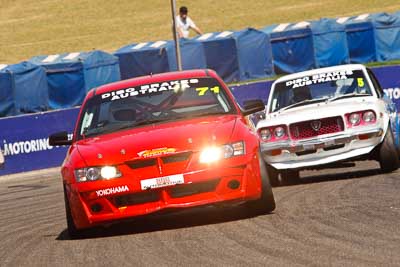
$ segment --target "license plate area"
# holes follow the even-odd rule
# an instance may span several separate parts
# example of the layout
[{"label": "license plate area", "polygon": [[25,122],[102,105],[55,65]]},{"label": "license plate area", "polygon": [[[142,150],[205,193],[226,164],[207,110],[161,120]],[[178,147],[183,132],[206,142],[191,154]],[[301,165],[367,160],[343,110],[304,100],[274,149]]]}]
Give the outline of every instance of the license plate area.
[{"label": "license plate area", "polygon": [[182,184],[184,183],[184,179],[183,174],[175,174],[177,175],[172,175],[154,178],[144,180],[140,181],[141,185],[141,189],[144,190],[159,188],[165,187],[178,184]]}]

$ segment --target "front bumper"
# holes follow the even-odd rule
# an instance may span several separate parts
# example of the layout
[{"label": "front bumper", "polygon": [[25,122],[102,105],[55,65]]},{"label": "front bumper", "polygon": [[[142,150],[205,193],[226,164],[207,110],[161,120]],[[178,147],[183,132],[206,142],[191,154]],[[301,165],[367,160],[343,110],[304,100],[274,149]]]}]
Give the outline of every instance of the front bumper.
[{"label": "front bumper", "polygon": [[[115,180],[72,184],[68,187],[70,205],[77,228],[85,228],[100,224],[105,224],[137,216],[144,215],[171,208],[185,208],[227,202],[237,204],[251,200],[258,199],[261,195],[261,183],[258,160],[256,154],[250,161],[237,163],[231,166],[223,167],[217,165],[211,166],[206,169],[183,173],[184,179],[184,184],[146,190],[141,190],[139,181],[130,177],[123,177]],[[114,192],[105,196],[98,196],[97,191],[109,188],[125,188],[126,185],[129,189],[122,192]]]},{"label": "front bumper", "polygon": [[377,145],[381,143],[385,132],[380,128],[360,131],[353,131],[350,133],[342,133],[305,140],[295,141],[288,141],[273,143],[261,143],[261,149],[264,160],[278,170],[287,169],[297,169],[331,163],[367,154],[371,152]]}]

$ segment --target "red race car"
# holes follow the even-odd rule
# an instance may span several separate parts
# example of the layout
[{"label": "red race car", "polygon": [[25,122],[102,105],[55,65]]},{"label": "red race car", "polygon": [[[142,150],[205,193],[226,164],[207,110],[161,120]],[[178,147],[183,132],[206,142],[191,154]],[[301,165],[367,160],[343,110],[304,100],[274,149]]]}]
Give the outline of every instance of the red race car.
[{"label": "red race car", "polygon": [[105,85],[90,91],[87,95],[81,108],[72,139],[69,141],[67,131],[50,135],[50,145],[71,145],[61,169],[63,180],[67,224],[69,233],[72,238],[77,237],[87,228],[172,208],[184,208],[222,203],[243,204],[258,212],[272,212],[275,208],[275,202],[264,163],[260,156],[258,138],[251,123],[246,116],[250,114],[264,109],[264,104],[259,100],[247,101],[242,108],[236,103],[229,89],[213,70],[194,70],[141,77]]}]

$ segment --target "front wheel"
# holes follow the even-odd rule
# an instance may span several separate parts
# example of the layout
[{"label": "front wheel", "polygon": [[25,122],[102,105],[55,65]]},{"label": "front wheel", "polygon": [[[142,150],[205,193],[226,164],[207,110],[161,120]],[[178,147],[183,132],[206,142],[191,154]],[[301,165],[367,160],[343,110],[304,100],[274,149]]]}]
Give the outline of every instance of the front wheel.
[{"label": "front wheel", "polygon": [[262,191],[260,199],[246,203],[248,208],[250,208],[250,209],[258,214],[270,213],[274,210],[276,206],[274,197],[270,181],[268,175],[266,165],[264,161],[259,154],[259,164],[261,180],[261,189]]},{"label": "front wheel", "polygon": [[70,238],[73,239],[77,239],[81,237],[83,233],[83,230],[80,230],[76,228],[72,215],[69,202],[67,195],[66,189],[64,184],[64,195],[65,209],[67,225],[67,230]]},{"label": "front wheel", "polygon": [[396,150],[392,131],[391,130],[390,126],[389,125],[387,132],[383,141],[380,145],[379,148],[379,154],[378,161],[380,165],[381,169],[384,173],[388,173],[394,171],[398,169],[400,165],[400,161],[398,156],[398,152]]}]

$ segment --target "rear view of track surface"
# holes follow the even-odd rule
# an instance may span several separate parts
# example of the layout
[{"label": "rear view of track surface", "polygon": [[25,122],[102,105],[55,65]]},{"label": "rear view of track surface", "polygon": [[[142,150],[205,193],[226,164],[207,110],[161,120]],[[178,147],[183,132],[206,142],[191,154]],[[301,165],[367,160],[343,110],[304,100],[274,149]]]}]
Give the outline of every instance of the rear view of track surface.
[{"label": "rear view of track surface", "polygon": [[273,188],[276,200],[277,208],[274,213],[256,216],[250,214],[241,207],[216,208],[212,207],[198,208],[171,214],[154,215],[114,225],[94,232],[80,240],[70,240],[67,234],[61,180],[57,169],[0,177],[0,266],[59,266],[63,265],[112,266],[196,265],[233,266],[243,265],[302,266],[307,265],[400,266],[400,171],[383,175],[374,162],[363,162],[347,168],[300,172],[303,178],[299,184]]}]

